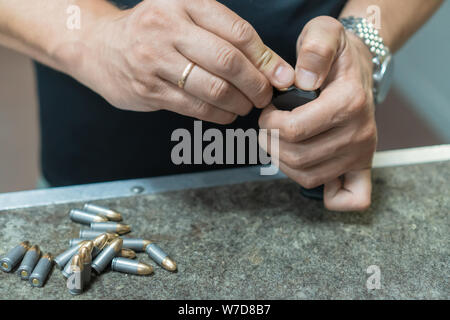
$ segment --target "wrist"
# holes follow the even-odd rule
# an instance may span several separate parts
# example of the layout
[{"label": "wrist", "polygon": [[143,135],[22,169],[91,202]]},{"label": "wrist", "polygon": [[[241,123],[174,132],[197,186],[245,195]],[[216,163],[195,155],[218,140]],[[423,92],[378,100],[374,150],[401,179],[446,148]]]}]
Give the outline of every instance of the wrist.
[{"label": "wrist", "polygon": [[76,78],[80,77],[84,71],[89,69],[94,60],[101,58],[99,52],[93,54],[94,51],[98,51],[102,41],[102,31],[108,22],[114,19],[120,14],[121,10],[117,8],[108,5],[104,10],[83,8],[82,10],[83,14],[80,29],[69,29],[64,23],[63,32],[50,43],[48,50],[48,54],[50,58],[54,63],[53,67]]},{"label": "wrist", "polygon": [[360,59],[361,69],[362,67],[363,72],[366,77],[367,84],[370,89],[373,85],[373,56],[369,49],[361,39],[352,32],[348,30],[345,30],[348,42],[352,48],[354,48],[357,53],[357,55]]}]

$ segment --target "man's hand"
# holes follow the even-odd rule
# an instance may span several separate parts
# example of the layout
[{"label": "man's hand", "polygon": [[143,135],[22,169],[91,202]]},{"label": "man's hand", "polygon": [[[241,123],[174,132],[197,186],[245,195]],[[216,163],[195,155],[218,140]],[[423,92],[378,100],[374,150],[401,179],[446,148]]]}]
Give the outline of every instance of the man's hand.
[{"label": "man's hand", "polygon": [[[298,57],[295,83],[297,87],[306,90],[322,89],[321,95],[314,101],[291,111],[281,111],[272,106],[265,108],[259,120],[261,128],[280,130],[279,159],[280,169],[288,176],[306,188],[313,188],[325,183],[324,200],[327,209],[340,211],[365,210],[370,206],[371,186],[370,169],[377,142],[377,133],[374,115],[374,106],[372,90],[372,56],[362,41],[354,35],[344,30],[340,22],[330,17],[319,17],[310,21],[305,27],[298,40],[297,47]],[[271,151],[269,145],[264,147]]]},{"label": "man's hand", "polygon": [[[280,88],[291,85],[294,81],[294,69],[264,44],[251,25],[223,5],[213,0],[154,0],[142,2],[133,9],[118,12],[101,20],[94,30],[90,30],[86,43],[76,55],[69,53],[67,59],[71,74],[100,94],[113,105],[122,109],[141,111],[151,111],[163,109],[204,120],[222,124],[232,123],[238,115],[244,116],[249,113],[253,106],[263,108],[270,103],[272,95],[272,86]],[[184,89],[180,89],[177,84],[185,68],[191,61],[196,64],[186,81]],[[75,65],[73,56],[82,56],[82,63]]]}]

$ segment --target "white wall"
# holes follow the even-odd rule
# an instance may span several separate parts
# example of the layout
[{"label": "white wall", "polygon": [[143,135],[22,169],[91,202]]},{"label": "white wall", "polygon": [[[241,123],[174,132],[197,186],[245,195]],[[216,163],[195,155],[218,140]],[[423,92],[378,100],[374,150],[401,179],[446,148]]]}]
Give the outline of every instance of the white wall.
[{"label": "white wall", "polygon": [[395,84],[410,101],[413,106],[420,115],[436,129],[437,134],[439,134],[445,142],[450,143],[450,22],[450,2],[447,0],[433,17],[396,55],[396,65]]}]

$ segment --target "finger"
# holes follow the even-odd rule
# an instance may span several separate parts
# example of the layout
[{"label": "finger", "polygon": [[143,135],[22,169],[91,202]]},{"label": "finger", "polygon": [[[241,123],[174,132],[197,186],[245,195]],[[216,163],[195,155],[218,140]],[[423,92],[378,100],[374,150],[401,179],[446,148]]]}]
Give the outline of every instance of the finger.
[{"label": "finger", "polygon": [[[356,159],[352,157],[339,156],[325,161],[315,166],[304,169],[294,169],[288,166],[287,164],[280,160],[280,168],[285,174],[305,188],[311,189],[319,186],[337,178],[350,170],[356,170],[362,167],[367,168],[371,165],[360,164],[360,159]],[[273,150],[270,151],[272,155]]]},{"label": "finger", "polygon": [[162,107],[161,108],[198,119],[221,124],[228,124],[233,122],[237,116],[230,112],[217,108],[210,104],[190,95],[188,93],[169,82],[165,81],[167,87],[166,90],[165,99],[158,104]]},{"label": "finger", "polygon": [[194,1],[189,1],[187,11],[193,21],[201,27],[215,34],[224,39],[240,50],[269,80],[272,85],[278,88],[286,88],[292,85],[294,81],[294,71],[292,67],[278,55],[265,45],[251,24],[240,17],[230,9],[216,1],[203,1],[201,6],[196,5]]},{"label": "finger", "polygon": [[368,169],[346,173],[342,179],[336,179],[326,184],[324,190],[324,204],[327,209],[335,211],[362,211],[366,210],[370,207],[372,186],[371,179],[371,170],[369,169]]},{"label": "finger", "polygon": [[[342,128],[338,127],[298,143],[293,143],[280,139],[279,142],[279,155],[281,160],[291,168],[296,169],[306,169],[316,165],[324,161],[343,154],[347,150],[349,138],[346,128]],[[355,144],[349,147],[355,148]]]},{"label": "finger", "polygon": [[298,55],[296,69],[296,76],[295,85],[304,90],[316,90],[322,85],[328,74],[335,59],[339,54],[345,40],[343,27],[340,22],[333,18],[323,16],[311,20],[304,28],[297,44],[297,49]]},{"label": "finger", "polygon": [[259,119],[259,127],[267,129],[280,129],[280,139],[292,142],[300,142],[340,125],[360,111],[358,105],[363,105],[364,93],[351,83],[343,81],[333,81],[325,88],[317,99],[306,104],[291,111],[284,111],[276,109],[273,105],[264,109]]},{"label": "finger", "polygon": [[[243,116],[247,114],[251,111],[253,105],[247,97],[242,94],[239,90],[227,81],[210,73],[199,66],[194,66],[185,83],[184,90],[190,94],[223,110],[228,111]],[[190,61],[178,53],[170,58],[169,57],[167,63],[172,67],[163,69],[159,72],[159,76],[175,85],[178,85],[178,81],[188,65]]]},{"label": "finger", "polygon": [[216,75],[230,82],[239,90],[257,107],[261,108],[266,106],[270,103],[272,96],[272,87],[266,77],[253,65],[249,61],[242,52],[226,41],[207,31],[194,25],[186,36],[180,37],[176,44],[176,49],[184,56],[211,73]]}]

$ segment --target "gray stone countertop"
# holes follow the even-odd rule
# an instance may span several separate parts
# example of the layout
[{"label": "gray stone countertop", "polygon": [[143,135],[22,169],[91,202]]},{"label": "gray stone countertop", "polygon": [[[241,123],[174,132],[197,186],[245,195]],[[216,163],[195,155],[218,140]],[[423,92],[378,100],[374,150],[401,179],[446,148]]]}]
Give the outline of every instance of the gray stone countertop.
[{"label": "gray stone countertop", "polygon": [[[54,269],[44,288],[32,288],[15,274],[0,273],[0,289],[5,299],[427,299],[450,298],[449,278],[450,190],[450,161],[432,164],[376,169],[373,176],[374,186],[372,209],[364,213],[338,213],[326,211],[320,202],[303,198],[296,184],[286,179],[261,182],[251,182],[228,186],[165,192],[157,194],[93,201],[122,212],[126,222],[132,224],[133,230],[129,236],[154,239],[179,264],[178,273],[170,273],[155,265],[145,253],[139,254],[138,259],[156,266],[154,275],[146,277],[117,273],[109,271],[95,278],[84,294],[75,297],[69,294],[59,270]],[[82,202],[4,211],[0,211],[0,256],[23,240],[39,244],[44,251],[59,253],[66,249],[70,238],[76,238],[81,225],[71,222],[68,216],[69,209],[82,206]],[[365,284],[370,275],[365,271],[372,265],[379,266],[381,289],[368,289]]]}]

